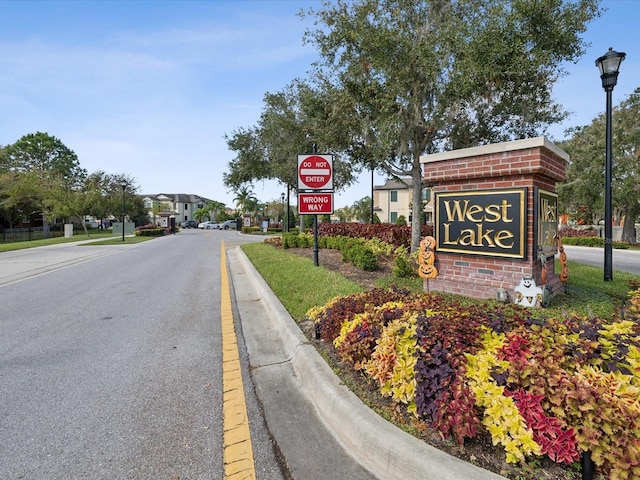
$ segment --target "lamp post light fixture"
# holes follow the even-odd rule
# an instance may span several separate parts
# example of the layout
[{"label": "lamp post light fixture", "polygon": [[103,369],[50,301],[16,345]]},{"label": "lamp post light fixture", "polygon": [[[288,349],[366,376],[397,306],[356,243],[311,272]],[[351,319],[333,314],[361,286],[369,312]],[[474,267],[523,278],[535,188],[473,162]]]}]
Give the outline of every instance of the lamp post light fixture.
[{"label": "lamp post light fixture", "polygon": [[626,54],[621,52],[615,52],[610,47],[606,54],[598,58],[595,63],[600,71],[602,86],[606,93],[606,132],[605,155],[605,191],[604,262],[604,281],[612,281],[612,171],[612,92],[617,82],[620,64],[625,58]]},{"label": "lamp post light fixture", "polygon": [[125,216],[126,212],[125,201],[125,191],[127,186],[124,182],[121,186],[122,188],[122,241],[124,244],[125,240]]}]

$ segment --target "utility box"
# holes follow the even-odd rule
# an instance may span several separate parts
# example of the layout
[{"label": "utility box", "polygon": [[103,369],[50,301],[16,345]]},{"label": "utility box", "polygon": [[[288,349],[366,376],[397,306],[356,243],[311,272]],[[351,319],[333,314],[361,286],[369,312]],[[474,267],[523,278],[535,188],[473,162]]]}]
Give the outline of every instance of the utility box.
[{"label": "utility box", "polygon": [[[122,222],[113,222],[112,225],[112,233],[115,235],[122,235],[122,230],[123,226]],[[130,235],[134,233],[135,227],[135,223],[133,222],[126,222],[125,227],[125,234]]]},{"label": "utility box", "polygon": [[72,238],[73,236],[73,224],[65,224],[64,227],[64,238]]}]

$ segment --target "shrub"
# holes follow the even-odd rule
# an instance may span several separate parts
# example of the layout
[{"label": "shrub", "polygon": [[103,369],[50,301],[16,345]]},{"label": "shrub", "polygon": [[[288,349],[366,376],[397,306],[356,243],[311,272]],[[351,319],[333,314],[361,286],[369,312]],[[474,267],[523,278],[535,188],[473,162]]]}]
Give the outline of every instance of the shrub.
[{"label": "shrub", "polygon": [[394,252],[394,265],[393,272],[394,276],[401,278],[409,278],[418,276],[418,266],[415,258],[410,255],[406,247],[398,247]]},{"label": "shrub", "polygon": [[[561,242],[565,245],[571,245],[593,247],[604,247],[604,239],[600,237],[594,236],[578,236],[576,237],[563,237]],[[630,245],[624,242],[617,241],[613,241],[612,244],[613,248],[620,249],[628,249]]]},{"label": "shrub", "polygon": [[570,237],[572,238],[579,237],[598,237],[598,232],[594,229],[586,229],[566,228],[562,228],[558,231],[558,235],[563,238],[563,244],[566,238]]},{"label": "shrub", "polygon": [[282,245],[284,249],[291,248],[307,248],[312,246],[314,242],[313,236],[309,234],[304,233],[300,234],[295,232],[287,233],[282,235]]},{"label": "shrub", "polygon": [[[411,243],[411,226],[400,226],[389,224],[370,224],[348,223],[330,224],[332,223],[323,223],[318,226],[318,235],[332,237],[341,236],[369,240],[375,238],[390,244],[396,247],[403,246],[410,247]],[[421,237],[433,235],[433,227],[429,225],[421,225]]]},{"label": "shrub", "polygon": [[343,260],[347,261],[360,268],[366,271],[373,271],[378,269],[377,256],[361,242],[353,242],[352,244],[347,246],[343,251],[342,249]]},{"label": "shrub", "polygon": [[170,230],[151,224],[147,224],[147,225],[136,227],[134,231],[134,235],[139,236],[161,236],[170,233]]},{"label": "shrub", "polygon": [[406,226],[407,224],[406,218],[402,215],[401,215],[396,219],[395,224],[395,225],[400,226]]}]

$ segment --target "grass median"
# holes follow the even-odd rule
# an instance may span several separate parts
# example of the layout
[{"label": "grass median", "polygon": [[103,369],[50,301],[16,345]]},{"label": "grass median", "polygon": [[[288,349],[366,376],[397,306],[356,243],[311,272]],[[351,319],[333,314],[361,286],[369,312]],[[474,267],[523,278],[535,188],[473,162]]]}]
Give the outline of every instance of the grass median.
[{"label": "grass median", "polygon": [[[332,297],[363,291],[361,286],[322,266],[315,267],[313,261],[263,243],[252,243],[241,246],[244,252],[273,291],[296,321],[301,321],[310,308],[326,304]],[[561,317],[568,312],[574,312],[580,315],[595,315],[604,318],[611,318],[616,308],[621,306],[629,290],[631,281],[640,281],[639,275],[616,271],[612,282],[603,282],[602,277],[602,269],[569,261],[570,274],[566,294],[555,296],[548,308],[540,309],[540,315]],[[382,288],[394,284],[420,292],[422,285],[421,279],[403,279],[390,276],[380,279],[376,284]]]},{"label": "grass median", "polygon": [[[414,416],[403,413],[399,403],[394,403],[376,389],[380,386],[361,373],[351,369],[351,363],[337,355],[331,341],[315,341],[310,337],[311,342],[346,386],[368,406],[382,417],[414,436],[446,452],[512,479],[543,478],[566,480],[579,478],[579,462],[575,462],[570,466],[564,466],[545,457],[530,457],[528,461],[513,465],[504,463],[504,451],[500,448],[492,448],[489,438],[471,439],[461,447],[450,440],[443,440],[440,434],[426,428],[424,423],[416,422]],[[333,297],[362,291],[362,287],[347,280],[339,274],[323,267],[315,267],[310,259],[269,245],[256,243],[241,246],[250,260],[296,321],[300,322],[309,308],[323,305]],[[583,316],[604,318],[614,318],[616,307],[621,306],[632,281],[640,281],[640,276],[616,271],[612,282],[603,282],[602,269],[569,262],[570,276],[566,294],[556,296],[548,308],[531,309],[530,313],[542,320],[546,317],[565,318],[568,313],[573,311]],[[477,302],[491,311],[491,303],[497,300],[478,300],[466,298],[463,303],[458,303],[462,310],[469,304]],[[393,276],[379,279],[381,283],[389,285],[393,283]],[[444,303],[455,300],[452,296],[442,295]],[[463,323],[473,321],[462,314],[459,320]],[[432,361],[433,369],[440,371],[438,362]],[[302,326],[308,336],[314,330]],[[355,346],[363,338],[356,336],[359,340],[351,340]],[[347,351],[347,357],[357,350],[353,349]],[[455,312],[449,320],[456,321]],[[375,360],[379,366],[385,363]],[[419,286],[413,290],[421,291]]]},{"label": "grass median", "polygon": [[93,230],[90,236],[82,234],[77,234],[71,237],[56,237],[52,238],[35,240],[14,242],[0,243],[0,252],[12,251],[45,246],[75,242],[87,242],[80,244],[93,246],[100,245],[107,245],[128,244],[139,243],[159,237],[139,235],[126,235],[124,243],[120,234],[114,234],[110,232],[102,232],[96,233]]},{"label": "grass median", "polygon": [[242,249],[260,274],[296,321],[303,319],[307,310],[314,306],[323,305],[335,296],[346,295],[362,291],[360,286],[337,273],[329,270],[321,266],[315,267],[312,260],[288,253],[288,252],[263,243],[252,243],[242,245]]}]

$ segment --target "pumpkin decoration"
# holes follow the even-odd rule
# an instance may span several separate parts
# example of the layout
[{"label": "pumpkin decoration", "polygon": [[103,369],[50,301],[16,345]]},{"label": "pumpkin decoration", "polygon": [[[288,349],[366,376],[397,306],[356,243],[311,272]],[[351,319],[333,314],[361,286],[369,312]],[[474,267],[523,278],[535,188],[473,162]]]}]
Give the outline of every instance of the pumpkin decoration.
[{"label": "pumpkin decoration", "polygon": [[432,236],[426,236],[421,240],[420,244],[421,250],[434,250],[436,245],[435,238]]},{"label": "pumpkin decoration", "polygon": [[420,243],[419,264],[418,272],[421,277],[426,279],[435,278],[438,276],[438,271],[434,264],[435,262],[435,253],[434,249],[436,243],[434,237],[430,236],[425,236]]},{"label": "pumpkin decoration", "polygon": [[430,264],[424,265],[422,263],[419,267],[419,275],[423,278],[429,279],[432,278],[436,278],[438,274],[438,272],[437,268],[433,265],[428,265]]},{"label": "pumpkin decoration", "polygon": [[427,250],[425,251],[421,251],[420,253],[421,263],[433,265],[435,260],[435,255],[433,251],[434,250]]}]

